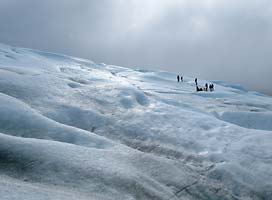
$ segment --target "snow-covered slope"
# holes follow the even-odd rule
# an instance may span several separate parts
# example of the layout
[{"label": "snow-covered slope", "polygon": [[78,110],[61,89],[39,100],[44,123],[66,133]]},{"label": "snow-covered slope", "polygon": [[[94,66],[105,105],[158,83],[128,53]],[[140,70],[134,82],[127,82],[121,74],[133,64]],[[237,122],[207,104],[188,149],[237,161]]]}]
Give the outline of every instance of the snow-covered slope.
[{"label": "snow-covered slope", "polygon": [[[158,71],[135,70],[111,65],[97,64],[87,60],[56,54],[12,47],[0,44],[0,199],[106,199],[161,199],[165,200],[184,199],[272,199],[272,98],[255,92],[249,92],[239,86],[229,84],[215,80],[215,92],[195,92],[193,77],[184,77],[184,83],[177,83],[175,74]],[[200,85],[204,85],[206,81],[199,80]]]}]

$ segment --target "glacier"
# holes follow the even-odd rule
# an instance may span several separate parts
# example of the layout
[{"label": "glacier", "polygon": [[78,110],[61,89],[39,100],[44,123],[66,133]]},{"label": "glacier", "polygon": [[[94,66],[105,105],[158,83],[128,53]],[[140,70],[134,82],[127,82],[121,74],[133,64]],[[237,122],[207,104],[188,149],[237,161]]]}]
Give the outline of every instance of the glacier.
[{"label": "glacier", "polygon": [[[268,200],[272,198],[272,98],[257,92],[248,91],[241,86],[214,80],[215,92],[195,92],[194,77],[184,76],[184,83],[177,83],[175,74],[168,72],[126,68],[58,54],[0,44],[0,199],[10,200],[19,199],[29,200],[36,199],[44,200],[51,199],[100,199],[104,200],[119,199],[189,200],[200,199],[226,199],[242,200],[257,199]],[[212,81],[198,80],[200,86]]]}]

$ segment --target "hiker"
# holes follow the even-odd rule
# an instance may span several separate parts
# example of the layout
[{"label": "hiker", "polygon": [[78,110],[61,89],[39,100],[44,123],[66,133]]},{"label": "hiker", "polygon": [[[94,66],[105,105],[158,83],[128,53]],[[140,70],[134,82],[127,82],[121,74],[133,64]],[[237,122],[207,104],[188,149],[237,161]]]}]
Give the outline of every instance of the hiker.
[{"label": "hiker", "polygon": [[195,84],[198,85],[197,80],[197,78],[195,78]]},{"label": "hiker", "polygon": [[206,82],[205,87],[205,91],[208,91],[208,84]]},{"label": "hiker", "polygon": [[211,88],[213,92],[214,90],[214,84],[211,84]]},{"label": "hiker", "polygon": [[183,82],[183,76],[180,77],[181,82]]},{"label": "hiker", "polygon": [[211,84],[209,86],[210,91],[213,91],[214,90],[214,86],[215,85]]},{"label": "hiker", "polygon": [[180,82],[180,77],[181,76],[177,75],[177,81]]},{"label": "hiker", "polygon": [[203,88],[198,88],[200,87],[196,86],[196,90],[197,92],[202,91],[203,91]]}]

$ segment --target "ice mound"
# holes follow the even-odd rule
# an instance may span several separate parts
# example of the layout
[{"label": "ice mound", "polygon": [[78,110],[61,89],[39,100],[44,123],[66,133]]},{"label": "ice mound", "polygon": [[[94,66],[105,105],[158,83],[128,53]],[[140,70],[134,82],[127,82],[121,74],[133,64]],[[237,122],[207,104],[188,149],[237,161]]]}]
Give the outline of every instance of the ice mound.
[{"label": "ice mound", "polygon": [[[214,80],[215,92],[196,92],[194,78],[183,76],[183,83],[177,83],[175,74],[169,72],[133,69],[93,62],[88,60],[47,52],[12,47],[0,44],[0,193],[1,199],[127,199],[152,199],[157,200],[192,199],[234,199],[247,200],[251,199],[270,200],[272,196],[271,148],[272,144],[272,97],[245,90],[240,86]],[[200,87],[211,81],[199,80]]]}]

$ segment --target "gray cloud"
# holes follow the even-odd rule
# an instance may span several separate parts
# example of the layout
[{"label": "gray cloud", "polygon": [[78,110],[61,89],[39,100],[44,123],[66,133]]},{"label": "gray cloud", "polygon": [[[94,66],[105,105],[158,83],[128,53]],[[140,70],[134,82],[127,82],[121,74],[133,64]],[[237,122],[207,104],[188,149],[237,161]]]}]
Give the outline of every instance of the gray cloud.
[{"label": "gray cloud", "polygon": [[201,1],[193,0],[151,0],[147,1],[141,0],[48,0],[0,0],[0,42],[7,43],[13,45],[58,52],[88,58],[94,61],[126,66],[135,66],[152,69],[156,68],[208,79],[221,79],[241,83],[249,88],[272,94],[270,74],[272,74],[272,2],[268,0],[205,0]]}]

